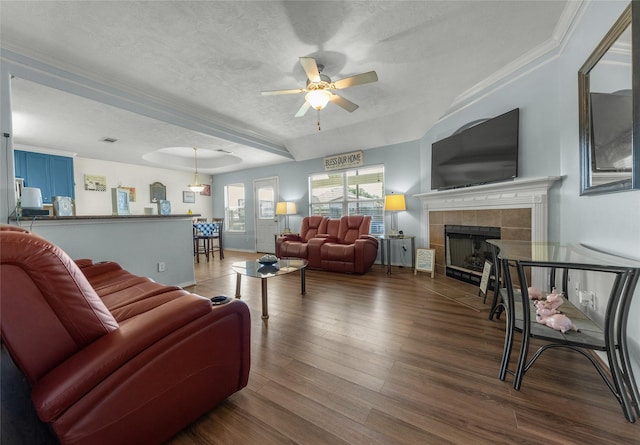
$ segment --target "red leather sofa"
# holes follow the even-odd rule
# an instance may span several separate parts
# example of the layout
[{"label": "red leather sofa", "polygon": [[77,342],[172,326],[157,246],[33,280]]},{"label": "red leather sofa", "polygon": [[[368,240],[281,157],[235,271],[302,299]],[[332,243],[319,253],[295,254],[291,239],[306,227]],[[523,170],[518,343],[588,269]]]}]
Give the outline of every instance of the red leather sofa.
[{"label": "red leather sofa", "polygon": [[173,286],[166,286],[128,272],[114,262],[94,263],[90,260],[74,261],[59,248],[42,238],[14,226],[0,226],[0,291],[2,300],[1,331],[3,345],[31,385],[31,399],[39,418],[49,425],[62,444],[153,444],[163,442],[247,384],[250,366],[250,315],[245,302],[226,298],[221,304]]},{"label": "red leather sofa", "polygon": [[[276,256],[281,257],[291,257],[304,258],[309,261],[308,268],[347,273],[363,274],[369,270],[377,258],[378,240],[369,234],[371,220],[371,216],[361,215],[351,215],[336,219],[329,219],[325,217],[313,216],[303,218],[300,236],[287,235],[279,237],[276,242]],[[321,229],[326,227],[325,232]]]}]

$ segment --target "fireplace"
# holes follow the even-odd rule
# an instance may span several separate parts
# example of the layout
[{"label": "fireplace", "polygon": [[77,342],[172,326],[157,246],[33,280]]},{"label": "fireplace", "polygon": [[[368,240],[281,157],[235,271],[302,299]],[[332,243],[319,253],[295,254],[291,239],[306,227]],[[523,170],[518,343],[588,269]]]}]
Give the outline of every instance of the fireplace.
[{"label": "fireplace", "polygon": [[471,283],[477,285],[480,283],[484,266],[485,260],[493,262],[491,246],[485,241],[488,239],[500,239],[501,235],[500,227],[475,226],[459,225],[445,225],[445,272],[447,276]]},{"label": "fireplace", "polygon": [[500,240],[523,240],[541,242],[547,241],[548,225],[547,211],[549,190],[561,177],[544,177],[520,178],[510,181],[457,189],[427,192],[416,195],[422,203],[423,238],[427,246],[436,250],[435,270],[439,274],[446,275],[445,242],[444,225],[461,225],[495,227],[500,227]]}]

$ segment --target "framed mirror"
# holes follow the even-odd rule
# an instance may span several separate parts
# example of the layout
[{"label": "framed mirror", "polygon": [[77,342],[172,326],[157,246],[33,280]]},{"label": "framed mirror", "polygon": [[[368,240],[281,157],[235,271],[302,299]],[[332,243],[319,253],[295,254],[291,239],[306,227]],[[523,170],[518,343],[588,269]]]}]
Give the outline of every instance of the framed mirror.
[{"label": "framed mirror", "polygon": [[638,21],[640,14],[640,7],[632,8],[632,1],[578,72],[579,104],[580,157],[581,167],[581,194],[604,193],[640,188],[640,137],[639,132],[640,114],[634,104],[639,104],[638,66],[634,66],[633,60],[640,60],[640,45],[631,41],[638,41],[638,36],[631,36],[635,24],[636,35],[640,32]]}]

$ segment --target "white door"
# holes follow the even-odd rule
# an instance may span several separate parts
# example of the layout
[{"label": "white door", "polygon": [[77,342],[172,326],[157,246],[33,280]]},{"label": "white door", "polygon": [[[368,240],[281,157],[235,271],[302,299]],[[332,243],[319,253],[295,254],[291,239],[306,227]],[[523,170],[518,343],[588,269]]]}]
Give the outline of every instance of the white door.
[{"label": "white door", "polygon": [[279,231],[278,217],[275,214],[276,204],[278,193],[278,177],[259,179],[254,181],[254,195],[256,222],[256,252],[275,253],[275,236]]}]

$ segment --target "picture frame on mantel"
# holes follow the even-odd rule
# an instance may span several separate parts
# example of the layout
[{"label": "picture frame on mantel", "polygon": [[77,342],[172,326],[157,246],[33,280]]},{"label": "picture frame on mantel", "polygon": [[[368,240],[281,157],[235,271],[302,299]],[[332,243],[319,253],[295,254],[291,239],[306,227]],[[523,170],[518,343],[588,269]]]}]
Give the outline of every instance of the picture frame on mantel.
[{"label": "picture frame on mantel", "polygon": [[157,201],[158,209],[158,215],[171,215],[171,202],[167,200],[159,200]]},{"label": "picture frame on mantel", "polygon": [[112,215],[130,215],[129,195],[129,191],[125,189],[119,188],[112,188]]}]

